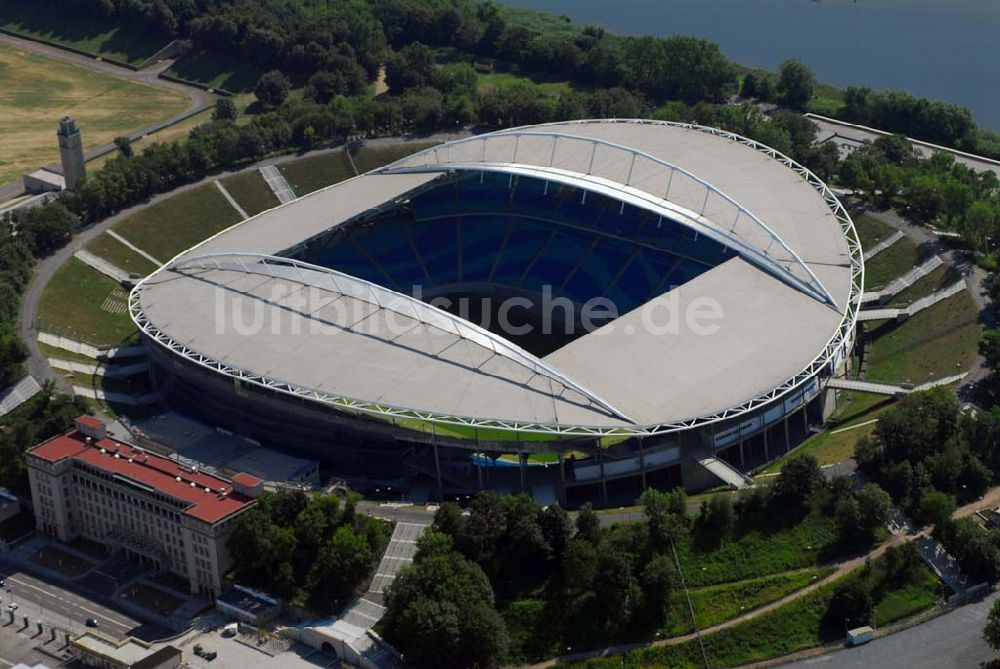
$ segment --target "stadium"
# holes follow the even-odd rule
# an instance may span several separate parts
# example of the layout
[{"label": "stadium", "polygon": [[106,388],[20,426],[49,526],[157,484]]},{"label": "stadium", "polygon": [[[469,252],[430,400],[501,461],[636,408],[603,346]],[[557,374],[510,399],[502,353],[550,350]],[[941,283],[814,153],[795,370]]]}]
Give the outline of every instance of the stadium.
[{"label": "stadium", "polygon": [[836,394],[824,385],[849,367],[864,277],[862,252],[852,220],[834,195],[813,173],[766,146],[728,132],[693,125],[637,120],[601,120],[530,126],[470,137],[435,147],[250,218],[188,250],[137,285],[129,297],[130,313],[149,352],[155,385],[170,407],[263,444],[312,457],[357,488],[459,499],[478,490],[529,491],[543,500],[616,504],[633,499],[647,486],[701,489],[721,483],[742,486],[746,472],[789,451],[832,410]]}]

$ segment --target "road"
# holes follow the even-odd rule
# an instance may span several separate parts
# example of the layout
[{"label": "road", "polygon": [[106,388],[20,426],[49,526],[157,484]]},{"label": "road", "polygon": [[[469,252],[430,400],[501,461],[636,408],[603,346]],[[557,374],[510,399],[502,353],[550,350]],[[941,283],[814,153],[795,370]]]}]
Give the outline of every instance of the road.
[{"label": "road", "polygon": [[[186,110],[167,119],[127,133],[134,140],[179,122],[214,105],[214,96],[198,88],[160,79],[159,75],[171,65],[173,61],[162,61],[140,71],[135,71],[58,48],[5,34],[0,34],[0,43],[46,57],[80,66],[122,79],[173,91],[186,95],[190,100],[190,104]],[[88,161],[116,150],[116,146],[111,143],[89,149],[84,156]],[[20,191],[22,187],[20,180],[0,186],[0,201]],[[61,172],[61,166],[54,164],[51,168]]]},{"label": "road", "polygon": [[96,618],[99,622],[99,630],[103,634],[118,638],[125,638],[131,630],[140,627],[142,623],[98,603],[63,586],[57,586],[28,574],[14,564],[0,559],[0,572],[6,582],[0,594],[0,624],[8,622],[6,609],[13,602],[17,602],[16,617],[19,626],[21,617],[28,615],[33,626],[39,620],[64,630],[80,632],[85,629],[85,621],[89,618]]},{"label": "road", "polygon": [[868,669],[874,667],[881,669],[938,669],[948,667],[978,667],[997,656],[983,641],[981,634],[990,607],[998,595],[994,594],[980,602],[964,606],[915,627],[875,640],[864,646],[842,650],[781,666],[797,669]]},{"label": "road", "polygon": [[[835,134],[859,142],[867,141],[872,142],[888,133],[879,132],[813,114],[804,115],[819,128],[819,137]],[[915,142],[911,140],[914,148],[922,157],[929,157],[937,151],[943,151],[953,155],[958,163],[979,171],[992,171],[1000,177],[1000,164],[989,159],[967,154],[943,147],[933,147],[921,142]]]}]

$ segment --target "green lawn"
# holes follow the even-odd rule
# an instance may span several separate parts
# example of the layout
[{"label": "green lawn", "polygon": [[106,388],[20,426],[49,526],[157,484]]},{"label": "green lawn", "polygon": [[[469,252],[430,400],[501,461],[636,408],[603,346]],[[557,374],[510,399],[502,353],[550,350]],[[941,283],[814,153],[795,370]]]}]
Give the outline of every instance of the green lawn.
[{"label": "green lawn", "polygon": [[333,184],[355,176],[346,155],[343,150],[319,155],[302,158],[278,165],[280,171],[299,197]]},{"label": "green lawn", "polygon": [[867,380],[917,384],[969,370],[976,357],[978,342],[982,330],[975,302],[967,290],[922,311],[900,324],[886,323],[876,330],[868,370]]},{"label": "green lawn", "polygon": [[48,358],[58,358],[69,361],[78,362],[84,364],[97,364],[96,360],[85,355],[64,349],[48,345],[38,341],[37,344],[41,353]]},{"label": "green lawn", "polygon": [[834,556],[828,554],[837,534],[833,520],[814,512],[798,522],[782,523],[779,519],[771,518],[747,528],[738,527],[734,538],[725,541],[719,546],[700,546],[695,538],[687,538],[677,544],[678,555],[689,587],[693,588],[747,580],[814,566]]},{"label": "green lawn", "polygon": [[904,274],[924,260],[924,256],[919,247],[909,238],[904,237],[865,263],[865,290],[872,290],[882,287],[894,279]]},{"label": "green lawn", "polygon": [[947,287],[961,279],[954,270],[947,266],[941,266],[936,269],[893,297],[890,303],[897,304],[907,304],[915,300]]},{"label": "green lawn", "polygon": [[173,257],[218,232],[239,222],[242,218],[212,183],[186,191],[137,212],[114,228],[121,236],[162,262],[167,262]]},{"label": "green lawn", "polygon": [[114,281],[75,258],[71,258],[54,275],[43,291],[39,308],[39,329],[48,332],[96,345],[116,345],[136,331],[127,311],[127,293]]},{"label": "green lawn", "polygon": [[[699,630],[713,626],[780,599],[832,573],[833,568],[814,568],[773,575],[735,583],[691,589],[690,595]],[[667,629],[663,636],[678,636],[693,631],[687,599],[680,589],[672,595]]]},{"label": "green lawn", "polygon": [[51,0],[0,0],[0,27],[29,36],[72,47],[89,53],[119,60],[135,65],[142,63],[166,45],[166,41],[151,40],[148,36],[126,28],[120,28],[92,13],[85,16],[75,12],[70,18],[61,7],[62,3]]},{"label": "green lawn", "polygon": [[248,214],[252,216],[278,206],[280,203],[258,170],[252,169],[223,179],[222,184],[230,194]]},{"label": "green lawn", "polygon": [[433,143],[413,143],[379,147],[363,147],[352,157],[359,174],[365,173],[372,170],[389,164],[404,157],[433,146]]},{"label": "green lawn", "polygon": [[85,248],[92,253],[110,262],[121,269],[127,272],[145,276],[156,270],[157,266],[149,260],[126,246],[105,232],[91,240]]},{"label": "green lawn", "polygon": [[[824,643],[834,642],[843,638],[843,621],[827,619],[829,603],[837,586],[847,580],[860,577],[857,571],[832,583],[826,584],[805,596],[753,619],[715,633],[701,636],[710,667],[729,667],[758,662]],[[577,668],[608,669],[615,667],[643,668],[700,669],[705,666],[701,645],[697,640],[677,644],[643,648],[626,653],[559,665]],[[913,583],[898,585],[882,581],[885,592],[876,604],[878,625],[884,625],[929,608],[936,602],[939,585],[927,567],[922,564],[918,568],[918,577]],[[882,560],[874,562],[876,573],[881,571]]]},{"label": "green lawn", "polygon": [[861,214],[853,218],[860,242],[864,249],[869,249],[890,236],[896,231],[893,227],[865,214]]},{"label": "green lawn", "polygon": [[541,91],[547,95],[556,96],[568,92],[571,88],[570,82],[562,79],[550,77],[530,77],[510,72],[494,72],[489,74],[477,73],[477,90],[481,92],[509,87],[521,83],[532,83],[538,86]]}]

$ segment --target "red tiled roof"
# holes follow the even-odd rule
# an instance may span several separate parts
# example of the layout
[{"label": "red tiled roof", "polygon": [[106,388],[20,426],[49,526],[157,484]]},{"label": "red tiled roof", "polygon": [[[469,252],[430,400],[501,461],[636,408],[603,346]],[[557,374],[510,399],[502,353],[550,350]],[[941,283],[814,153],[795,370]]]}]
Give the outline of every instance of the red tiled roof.
[{"label": "red tiled roof", "polygon": [[87,415],[82,415],[75,419],[75,423],[92,428],[102,428],[106,426],[102,421],[94,417]]},{"label": "red tiled roof", "polygon": [[247,473],[240,472],[232,476],[232,482],[251,488],[261,485],[263,481]]},{"label": "red tiled roof", "polygon": [[29,449],[28,453],[53,463],[70,458],[154,489],[163,494],[190,503],[184,513],[206,522],[216,523],[253,503],[253,499],[233,491],[231,482],[203,472],[194,472],[165,457],[105,438],[88,445],[85,436],[76,429]]}]

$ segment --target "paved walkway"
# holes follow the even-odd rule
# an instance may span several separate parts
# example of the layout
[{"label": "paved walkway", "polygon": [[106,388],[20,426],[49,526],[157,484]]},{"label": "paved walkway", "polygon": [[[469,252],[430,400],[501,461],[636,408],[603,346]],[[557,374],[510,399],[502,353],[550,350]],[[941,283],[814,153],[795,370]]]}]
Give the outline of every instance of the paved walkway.
[{"label": "paved walkway", "polygon": [[293,201],[298,198],[291,186],[279,171],[275,165],[267,165],[260,168],[260,173],[281,204],[285,204]]},{"label": "paved walkway", "polygon": [[118,233],[112,229],[108,229],[107,234],[128,248],[142,256],[159,267],[165,264],[142,249],[133,244]]},{"label": "paved walkway", "polygon": [[[0,44],[6,44],[28,52],[80,66],[122,79],[169,90],[183,94],[190,98],[191,103],[186,110],[167,119],[124,134],[134,140],[175,124],[203,111],[214,104],[214,96],[198,88],[162,79],[158,76],[174,63],[168,59],[140,71],[135,71],[55,47],[5,34],[0,34]],[[110,143],[86,151],[85,158],[89,161],[118,149],[114,143]],[[20,180],[0,186],[0,199],[17,193],[24,187]],[[49,168],[61,173],[61,165],[53,165]]]},{"label": "paved walkway", "polygon": [[237,212],[244,220],[250,217],[245,210],[238,203],[224,186],[220,180],[215,180],[214,182],[215,186]]},{"label": "paved walkway", "polygon": [[119,283],[129,280],[129,273],[104,259],[82,248],[74,254],[77,259]]}]

